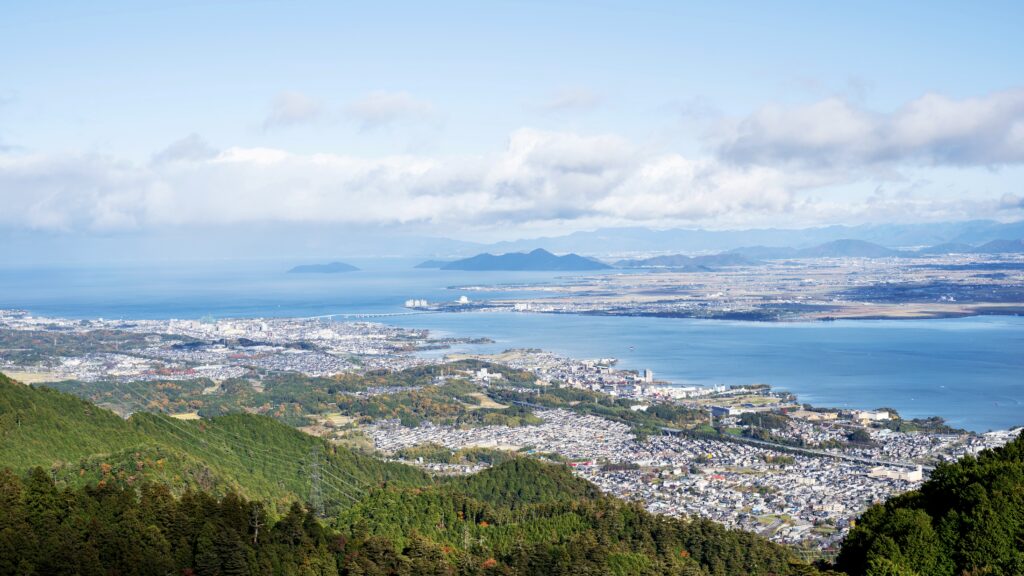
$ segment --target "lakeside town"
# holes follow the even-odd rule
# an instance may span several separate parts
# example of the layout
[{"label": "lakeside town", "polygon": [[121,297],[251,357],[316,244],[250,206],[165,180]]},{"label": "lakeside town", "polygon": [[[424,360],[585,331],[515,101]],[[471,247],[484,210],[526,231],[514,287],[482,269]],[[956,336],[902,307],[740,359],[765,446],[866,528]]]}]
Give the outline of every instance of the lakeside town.
[{"label": "lakeside town", "polygon": [[[455,338],[434,338],[430,333],[367,322],[343,322],[321,319],[125,320],[77,320],[35,317],[26,311],[0,311],[0,371],[28,383],[73,381],[76,394],[104,382],[133,382],[146,387],[155,382],[204,380],[213,383],[202,395],[228,394],[218,384],[227,381],[249,381],[257,389],[262,375],[282,373],[329,380],[345,374],[394,373],[420,367],[453,367],[425,386],[440,388],[457,379],[473,386],[480,405],[466,408],[499,411],[512,407],[530,411],[535,420],[504,424],[437,424],[426,418],[414,422],[359,413],[308,414],[322,424],[303,429],[347,444],[355,435],[368,439],[366,450],[440,474],[468,474],[488,465],[484,462],[451,463],[402,456],[410,448],[439,445],[453,453],[470,448],[558,459],[611,495],[641,502],[651,512],[674,515],[700,515],[783,542],[828,551],[845,536],[855,518],[869,505],[919,486],[934,465],[1005,443],[1014,436],[1014,430],[977,434],[930,422],[904,421],[893,410],[837,410],[803,404],[793,395],[764,386],[677,386],[657,379],[651,370],[619,370],[615,358],[575,359],[536,349],[506,351],[498,354],[422,354],[473,341]],[[655,420],[660,407],[670,406],[696,418],[691,427],[658,426],[655,433],[640,434],[629,421],[586,411],[571,400],[556,408],[529,400],[550,390],[573,391],[612,401],[625,413]],[[355,392],[338,392],[356,399],[384,399],[410,393],[409,386],[371,386]],[[506,373],[529,374],[528,382],[510,381]]]},{"label": "lakeside town", "polygon": [[880,257],[802,257],[757,261],[740,259],[711,267],[682,268],[665,265],[647,265],[636,268],[622,268],[619,272],[567,277],[550,282],[489,286],[485,285],[459,286],[460,290],[472,293],[494,291],[497,287],[511,295],[496,299],[441,302],[413,299],[404,303],[408,309],[458,312],[484,309],[534,313],[710,318],[761,321],[814,321],[844,319],[918,319],[997,314],[1021,314],[1024,300],[1024,256],[1018,253],[992,254],[961,253],[905,255]]}]

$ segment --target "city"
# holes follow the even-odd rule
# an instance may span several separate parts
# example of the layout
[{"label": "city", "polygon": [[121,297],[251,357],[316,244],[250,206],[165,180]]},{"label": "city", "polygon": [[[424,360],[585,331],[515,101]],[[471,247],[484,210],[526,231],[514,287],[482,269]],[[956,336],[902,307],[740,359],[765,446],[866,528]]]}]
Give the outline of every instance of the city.
[{"label": "city", "polygon": [[[833,550],[847,533],[853,520],[870,505],[919,486],[935,464],[998,446],[1013,438],[1015,431],[976,434],[940,426],[907,432],[894,425],[900,417],[890,411],[832,410],[802,404],[792,394],[776,392],[763,385],[719,387],[679,386],[656,379],[654,372],[616,369],[616,358],[574,359],[535,349],[480,355],[461,353],[423,355],[419,353],[468,342],[465,338],[433,338],[428,331],[402,329],[366,322],[342,322],[319,319],[232,319],[211,321],[105,320],[83,321],[36,317],[21,311],[0,311],[0,338],[10,343],[27,334],[45,341],[46,335],[76,336],[94,348],[117,346],[117,353],[86,351],[80,355],[45,358],[29,365],[18,363],[7,350],[0,371],[41,382],[76,381],[75,394],[96,383],[129,382],[152,387],[160,382],[203,380],[202,395],[225,395],[220,383],[238,379],[261,391],[263,376],[276,373],[324,379],[380,371],[396,372],[431,365],[447,369],[427,387],[461,380],[476,386],[479,407],[501,411],[514,402],[530,409],[539,422],[519,425],[437,424],[426,418],[410,424],[326,405],[332,411],[306,414],[318,423],[302,429],[351,446],[353,438],[366,437],[373,453],[444,475],[478,473],[487,463],[452,464],[400,456],[405,450],[438,445],[454,453],[468,448],[513,453],[568,462],[576,474],[618,498],[639,501],[652,513],[680,516],[698,515],[784,543],[820,550]],[[638,416],[665,404],[687,410],[694,423],[686,428],[660,427],[655,434],[638,435],[636,426],[583,411],[570,403],[554,408],[515,398],[532,398],[552,388],[582,391],[621,403]],[[383,385],[343,393],[356,398],[380,400],[420,391],[423,386]],[[490,365],[530,375],[527,381],[511,382]],[[135,348],[121,344],[116,335],[134,338]],[[482,362],[483,368],[465,368],[467,362]]]}]

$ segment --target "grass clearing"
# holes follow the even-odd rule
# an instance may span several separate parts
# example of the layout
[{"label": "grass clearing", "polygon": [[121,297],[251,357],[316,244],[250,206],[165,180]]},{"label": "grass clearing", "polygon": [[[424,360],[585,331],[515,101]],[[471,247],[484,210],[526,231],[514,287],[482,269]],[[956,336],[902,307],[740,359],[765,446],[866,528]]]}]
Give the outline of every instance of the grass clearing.
[{"label": "grass clearing", "polygon": [[173,418],[180,420],[200,420],[201,418],[197,411],[193,411],[191,412],[186,412],[174,414],[169,415]]},{"label": "grass clearing", "polygon": [[330,424],[336,427],[347,425],[355,421],[354,417],[344,415],[339,412],[329,413],[324,415],[319,419],[325,424]]},{"label": "grass clearing", "polygon": [[53,373],[38,371],[37,372],[23,371],[5,371],[4,374],[16,381],[26,384],[30,384],[52,382],[59,380]]},{"label": "grass clearing", "polygon": [[480,401],[479,405],[471,408],[498,409],[504,409],[508,407],[495,401],[485,394],[480,392],[467,394],[469,396],[475,398]]}]

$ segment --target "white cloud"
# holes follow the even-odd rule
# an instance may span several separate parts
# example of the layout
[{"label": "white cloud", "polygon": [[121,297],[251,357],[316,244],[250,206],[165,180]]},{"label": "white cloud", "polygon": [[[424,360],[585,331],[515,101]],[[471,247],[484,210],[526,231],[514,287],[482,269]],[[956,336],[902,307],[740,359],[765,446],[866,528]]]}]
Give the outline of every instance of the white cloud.
[{"label": "white cloud", "polygon": [[723,158],[739,163],[768,165],[791,164],[845,166],[850,168],[902,163],[945,166],[994,166],[1024,163],[1024,89],[1016,89],[976,98],[954,99],[935,94],[928,94],[911,101],[890,113],[873,112],[838,98],[830,98],[805,106],[768,105],[745,118],[725,122],[716,133],[717,150]]},{"label": "white cloud", "polygon": [[173,143],[153,156],[153,163],[198,161],[210,159],[217,155],[217,150],[215,149],[198,134],[193,133]]},{"label": "white cloud", "polygon": [[434,107],[428,102],[420,100],[405,92],[397,92],[377,91],[368,94],[348,104],[345,110],[346,114],[356,122],[364,130],[369,130],[400,122],[411,122],[428,120],[434,117]]},{"label": "white cloud", "polygon": [[[976,195],[965,188],[952,191],[925,179],[897,194],[873,193],[879,182],[906,180],[897,169],[864,171],[878,150],[863,144],[884,125],[890,141],[918,151],[935,149],[937,142],[993,140],[970,130],[990,126],[1012,105],[976,106],[989,111],[940,130],[919,118],[953,114],[947,110],[924,112],[952,105],[923,98],[910,104],[891,119],[865,112],[836,99],[804,109],[764,109],[756,115],[756,130],[746,127],[746,162],[737,162],[737,155],[690,157],[676,153],[654,152],[616,135],[585,135],[525,128],[512,132],[503,151],[471,156],[357,156],[338,154],[299,154],[276,148],[232,147],[217,151],[196,134],[180,139],[141,164],[95,154],[0,154],[0,224],[55,230],[117,230],[172,225],[212,225],[257,222],[307,222],[384,225],[419,223],[444,235],[486,226],[531,229],[597,225],[713,226],[809,224],[880,220],[915,221],[949,216],[978,218],[1003,215],[1019,206],[1021,198],[998,186]],[[753,133],[759,141],[777,140],[782,161],[768,162],[754,145]],[[806,161],[797,152],[810,150],[827,157]],[[1012,129],[998,131],[999,141],[1012,143]],[[930,161],[941,159],[933,150]]]},{"label": "white cloud", "polygon": [[[0,199],[9,209],[0,214],[1,221],[51,229],[104,229],[170,225],[234,223],[256,221],[295,221],[388,224],[420,222],[448,228],[488,223],[514,225],[575,219],[694,219],[715,216],[732,209],[783,210],[789,197],[779,174],[761,170],[722,171],[713,160],[690,161],[678,156],[646,156],[627,140],[611,135],[588,136],[523,128],[511,134],[505,151],[492,155],[440,158],[401,156],[367,158],[332,154],[299,155],[272,148],[228,148],[213,156],[185,154],[189,161],[166,161],[137,165],[102,156],[0,156]],[[178,142],[168,150],[193,150]]]},{"label": "white cloud", "polygon": [[1004,209],[1009,210],[1024,209],[1024,196],[1022,196],[1010,193],[1005,193],[1000,200],[1000,206]]},{"label": "white cloud", "polygon": [[314,122],[324,117],[324,107],[319,101],[299,92],[291,91],[286,91],[277,95],[271,103],[271,107],[263,123],[264,130]]},{"label": "white cloud", "polygon": [[546,102],[542,106],[544,110],[555,112],[571,110],[580,110],[593,108],[601,102],[601,98],[599,94],[591,90],[584,88],[562,89]]}]

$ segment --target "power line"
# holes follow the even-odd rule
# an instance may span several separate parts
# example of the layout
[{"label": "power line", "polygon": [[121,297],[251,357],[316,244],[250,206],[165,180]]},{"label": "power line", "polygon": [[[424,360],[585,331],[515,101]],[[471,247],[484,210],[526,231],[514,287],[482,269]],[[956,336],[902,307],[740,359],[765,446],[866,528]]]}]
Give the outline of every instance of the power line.
[{"label": "power line", "polygon": [[[247,444],[246,449],[262,453],[273,459],[274,457],[270,455],[272,450],[278,454],[290,458],[294,455],[281,449],[270,446],[259,447],[254,445],[252,439],[246,438],[227,430],[221,429],[219,432],[237,439]],[[364,485],[362,489],[368,489],[374,487],[373,484],[357,477],[343,467],[338,467],[337,471],[348,476],[357,484]],[[147,395],[140,394],[144,398],[150,401],[154,400]],[[294,462],[288,462],[288,464],[294,464]],[[128,381],[124,383],[128,386]]]},{"label": "power line", "polygon": [[[165,422],[182,433],[205,446],[205,450],[197,445],[193,446],[209,455],[218,458],[211,450],[210,445],[207,440],[196,435],[173,417],[166,416],[159,421]],[[261,452],[265,458],[284,465],[288,467],[295,466],[295,462],[281,459],[271,455],[266,449],[262,450],[251,444],[251,440],[247,440],[249,445],[234,444],[235,448],[240,451],[248,451]],[[327,483],[331,488],[354,503],[358,501],[358,499],[333,483]],[[155,400],[127,382],[122,382],[137,396],[148,402]],[[231,454],[235,454],[228,446],[227,440],[223,438],[217,438],[221,442],[223,450]],[[360,490],[348,483],[344,483],[358,493]],[[222,433],[235,436],[226,430],[218,430]],[[181,436],[173,435],[180,440],[184,440]],[[216,429],[211,426],[211,430]],[[147,405],[144,402],[143,407]]]},{"label": "power line", "polygon": [[321,482],[318,445],[311,448],[310,458],[311,462],[310,467],[310,477],[311,481],[310,494],[310,506],[317,516],[324,516],[323,495],[321,489]]}]

